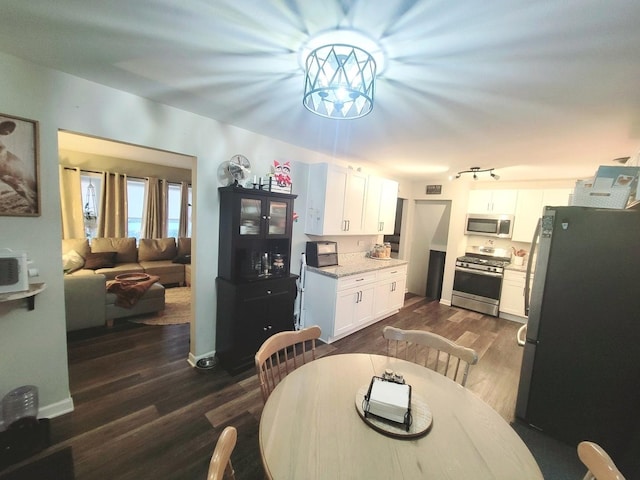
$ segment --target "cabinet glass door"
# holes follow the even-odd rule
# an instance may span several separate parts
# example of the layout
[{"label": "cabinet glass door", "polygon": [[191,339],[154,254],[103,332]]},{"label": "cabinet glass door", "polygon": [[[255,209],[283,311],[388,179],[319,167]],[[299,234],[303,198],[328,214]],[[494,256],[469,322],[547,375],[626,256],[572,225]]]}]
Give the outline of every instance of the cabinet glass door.
[{"label": "cabinet glass door", "polygon": [[240,235],[260,235],[261,231],[261,202],[259,199],[241,198],[240,219]]},{"label": "cabinet glass door", "polygon": [[268,228],[268,235],[285,235],[286,233],[287,220],[288,216],[287,207],[287,202],[273,201],[269,201]]}]

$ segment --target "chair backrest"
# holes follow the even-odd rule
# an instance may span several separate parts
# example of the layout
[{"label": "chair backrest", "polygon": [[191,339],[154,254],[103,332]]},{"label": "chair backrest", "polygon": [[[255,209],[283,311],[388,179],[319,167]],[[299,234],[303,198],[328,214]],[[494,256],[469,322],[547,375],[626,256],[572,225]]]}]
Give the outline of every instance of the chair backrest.
[{"label": "chair backrest", "polygon": [[315,359],[316,340],[321,336],[321,329],[317,326],[312,326],[298,331],[287,331],[278,333],[268,338],[262,345],[255,356],[255,363],[264,402],[266,402],[271,392],[284,377],[299,366]]},{"label": "chair backrest", "polygon": [[219,480],[228,479],[235,480],[235,473],[230,458],[237,441],[237,429],[231,426],[227,426],[223,431],[218,439],[217,443],[211,458],[208,473],[207,480]]},{"label": "chair backrest", "polygon": [[467,379],[470,365],[475,365],[478,361],[478,355],[473,349],[462,346],[446,338],[431,332],[416,330],[404,330],[387,325],[383,330],[383,336],[387,341],[387,354],[417,363],[444,375],[465,386]]},{"label": "chair backrest", "polygon": [[616,466],[611,458],[598,444],[587,441],[579,442],[577,449],[578,455],[583,464],[587,467],[588,471],[583,480],[625,480],[625,478]]}]

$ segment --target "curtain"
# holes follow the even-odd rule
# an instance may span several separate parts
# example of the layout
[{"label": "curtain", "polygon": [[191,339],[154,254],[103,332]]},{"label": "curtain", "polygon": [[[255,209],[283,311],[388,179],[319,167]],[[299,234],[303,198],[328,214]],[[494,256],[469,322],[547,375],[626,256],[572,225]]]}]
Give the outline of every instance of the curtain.
[{"label": "curtain", "polygon": [[181,182],[181,193],[180,208],[179,231],[178,237],[187,237],[188,235],[189,208],[188,201],[188,191],[189,185],[185,182]]},{"label": "curtain", "polygon": [[77,168],[64,167],[59,165],[59,182],[62,222],[62,239],[79,238],[85,238],[85,233],[82,200],[80,170]]},{"label": "curtain", "polygon": [[98,231],[98,237],[118,237],[123,238],[128,236],[128,214],[127,191],[127,178],[126,174],[104,172],[102,175],[102,186],[100,204],[100,209]]},{"label": "curtain", "polygon": [[145,196],[143,218],[143,226],[141,234],[141,238],[163,238],[167,236],[168,181],[149,176]]}]

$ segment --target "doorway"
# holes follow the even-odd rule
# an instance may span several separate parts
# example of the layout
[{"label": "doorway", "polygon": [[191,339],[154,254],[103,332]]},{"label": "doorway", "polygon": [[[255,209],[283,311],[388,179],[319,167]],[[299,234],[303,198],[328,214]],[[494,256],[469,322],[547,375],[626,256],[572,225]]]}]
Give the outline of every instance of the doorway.
[{"label": "doorway", "polygon": [[[411,235],[410,262],[411,268],[408,273],[407,284],[408,291],[417,295],[426,296],[428,282],[431,289],[441,292],[442,276],[439,268],[433,267],[435,271],[431,275],[431,282],[428,281],[431,251],[435,251],[434,256],[442,257],[440,252],[446,252],[448,239],[451,210],[451,201],[430,201],[416,200],[415,205]],[[434,258],[431,262],[437,264],[438,260]],[[440,278],[433,278],[439,274]],[[444,262],[441,258],[443,267]],[[431,284],[435,283],[435,287]]]}]

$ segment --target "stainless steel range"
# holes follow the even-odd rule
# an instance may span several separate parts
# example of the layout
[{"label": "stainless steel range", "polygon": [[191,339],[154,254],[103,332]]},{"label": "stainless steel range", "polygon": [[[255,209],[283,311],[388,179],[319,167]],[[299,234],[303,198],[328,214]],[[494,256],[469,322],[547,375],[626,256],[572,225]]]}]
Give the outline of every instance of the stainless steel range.
[{"label": "stainless steel range", "polygon": [[510,251],[505,249],[499,249],[491,247],[474,247],[463,256],[456,259],[456,263],[452,298],[451,305],[498,317],[500,296],[503,277],[504,267],[510,263]]}]

